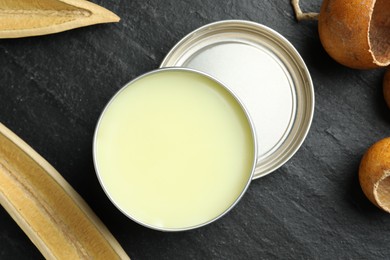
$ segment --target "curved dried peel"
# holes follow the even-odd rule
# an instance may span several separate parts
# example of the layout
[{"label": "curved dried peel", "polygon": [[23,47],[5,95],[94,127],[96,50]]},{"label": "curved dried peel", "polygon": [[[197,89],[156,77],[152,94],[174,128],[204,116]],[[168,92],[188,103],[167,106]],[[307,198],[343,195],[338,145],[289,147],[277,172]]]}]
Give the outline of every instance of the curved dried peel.
[{"label": "curved dried peel", "polygon": [[0,0],[0,38],[16,38],[41,35],[50,34],[85,26],[101,23],[117,22],[121,19],[118,16],[104,8],[90,2],[82,0]]},{"label": "curved dried peel", "polygon": [[24,142],[0,123],[0,203],[7,211],[41,252],[46,259],[129,259],[126,253],[104,225],[78,194],[62,177],[52,166]]}]

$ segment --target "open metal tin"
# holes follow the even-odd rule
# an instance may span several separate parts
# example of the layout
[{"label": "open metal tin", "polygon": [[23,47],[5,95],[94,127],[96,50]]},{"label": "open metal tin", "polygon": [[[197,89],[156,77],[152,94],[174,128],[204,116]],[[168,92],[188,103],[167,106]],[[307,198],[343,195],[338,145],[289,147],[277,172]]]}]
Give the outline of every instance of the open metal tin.
[{"label": "open metal tin", "polygon": [[257,23],[238,20],[227,20],[206,25],[190,33],[174,46],[163,61],[160,67],[185,67],[202,71],[214,77],[226,85],[237,95],[247,108],[255,125],[258,144],[258,160],[253,178],[255,179],[269,174],[287,162],[301,146],[310,128],[314,111],[314,91],[311,77],[303,60],[291,43],[278,33],[267,27]]},{"label": "open metal tin", "polygon": [[[256,167],[257,153],[257,143],[254,125],[245,106],[230,90],[219,81],[206,73],[187,68],[162,68],[144,74],[129,82],[115,94],[103,110],[96,127],[93,142],[93,160],[98,179],[105,193],[115,206],[126,216],[145,227],[162,231],[181,231],[194,229],[211,223],[222,217],[234,207],[242,197],[250,184]],[[249,154],[247,160],[240,151],[236,155],[238,164],[231,164],[234,175],[227,175],[226,167],[215,167],[226,163],[226,158],[219,163],[214,157],[203,156],[197,151],[200,146],[214,154],[217,145],[202,139],[199,126],[208,129],[207,125],[218,125],[227,119],[219,121],[219,118],[226,118],[228,114],[242,119],[233,121],[234,125],[224,135],[219,131],[214,131],[214,136],[221,136],[219,144],[223,143],[225,147],[237,147],[228,145],[232,140],[231,136],[240,136],[239,147],[243,149],[246,138]],[[201,81],[195,87],[207,89],[207,94],[215,97],[208,101],[188,94],[193,92],[186,92],[184,101],[177,100],[184,95],[179,95],[155,90],[161,88],[183,88],[183,80],[188,84],[191,78]],[[191,108],[198,107],[199,101],[208,108],[212,101],[218,101],[227,113],[215,113],[208,117],[204,114],[210,114],[210,110],[197,112],[198,117],[189,117],[182,111],[190,111],[179,105],[184,102],[193,103]],[[168,125],[173,125],[175,129],[192,129],[188,131],[182,131],[186,140],[201,136],[197,139],[200,145],[189,145],[179,139],[180,131],[168,135],[166,129]],[[216,178],[209,173],[203,180],[201,172],[206,172],[204,165],[208,168],[219,169],[218,172],[228,180],[227,189],[218,188],[223,177]],[[179,153],[191,159],[196,158],[196,165],[187,165],[175,167],[179,158],[169,155]],[[211,215],[198,222],[196,216],[208,211],[213,211]],[[169,109],[170,113],[164,114],[162,107],[167,107],[167,100],[173,101]],[[166,224],[166,215],[178,220],[175,224]],[[191,125],[178,119],[188,117],[197,127]],[[150,94],[139,97],[140,89]],[[183,215],[190,219],[191,225],[176,224],[189,221]],[[134,164],[141,165],[138,169],[127,167]],[[201,200],[197,199],[201,194],[210,195]],[[164,125],[153,121],[157,118],[161,118]],[[238,149],[223,149],[229,154]],[[181,175],[163,174],[177,171]],[[173,147],[174,152],[167,151],[167,147]],[[143,176],[141,182],[134,176]],[[182,78],[179,83],[171,79]],[[130,108],[122,105],[134,103]],[[132,124],[134,119],[142,124]],[[201,170],[197,170],[197,165],[203,165]],[[158,195],[150,196],[156,189]],[[173,207],[178,201],[181,207]],[[159,125],[163,127],[164,132],[159,130]],[[248,129],[246,137],[242,134]],[[208,157],[206,162],[200,158]],[[152,158],[156,153],[159,158]],[[176,141],[174,135],[179,136]],[[188,149],[181,149],[184,145]],[[191,200],[184,200],[187,196]],[[166,143],[170,145],[160,145]]]}]

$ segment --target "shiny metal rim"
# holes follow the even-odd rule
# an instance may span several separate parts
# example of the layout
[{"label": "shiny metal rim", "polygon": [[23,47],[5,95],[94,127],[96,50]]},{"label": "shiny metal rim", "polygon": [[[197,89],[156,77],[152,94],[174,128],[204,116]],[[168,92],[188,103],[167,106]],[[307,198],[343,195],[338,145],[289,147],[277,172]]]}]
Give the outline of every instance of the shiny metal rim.
[{"label": "shiny metal rim", "polygon": [[225,33],[230,33],[232,38],[235,34],[250,34],[252,38],[257,38],[250,43],[265,46],[278,56],[288,71],[295,88],[295,114],[288,132],[279,147],[265,158],[259,158],[257,166],[253,178],[256,179],[265,176],[274,171],[283,165],[298,151],[305,139],[309,131],[313,117],[315,101],[313,84],[308,70],[302,58],[292,44],[281,35],[275,31],[263,25],[253,22],[238,20],[229,20],[212,23],[204,26],[190,33],[175,45],[167,55],[159,67],[164,67],[181,66],[186,59],[190,57],[193,53],[207,45],[219,40],[223,41]]}]

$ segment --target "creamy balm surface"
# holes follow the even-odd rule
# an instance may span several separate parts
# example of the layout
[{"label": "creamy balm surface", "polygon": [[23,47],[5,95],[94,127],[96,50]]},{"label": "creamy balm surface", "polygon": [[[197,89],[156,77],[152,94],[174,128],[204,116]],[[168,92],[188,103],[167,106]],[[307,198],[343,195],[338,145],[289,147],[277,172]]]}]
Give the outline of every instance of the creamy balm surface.
[{"label": "creamy balm surface", "polygon": [[255,162],[255,143],[253,131],[246,115],[239,103],[225,88],[215,81],[201,74],[188,70],[181,69],[173,70],[168,69],[149,74],[130,83],[113,98],[103,113],[96,131],[94,148],[96,169],[101,183],[109,197],[120,210],[136,221],[153,228],[165,230],[175,230],[186,229],[204,224],[218,217],[231,207],[242,194],[249,183]]}]

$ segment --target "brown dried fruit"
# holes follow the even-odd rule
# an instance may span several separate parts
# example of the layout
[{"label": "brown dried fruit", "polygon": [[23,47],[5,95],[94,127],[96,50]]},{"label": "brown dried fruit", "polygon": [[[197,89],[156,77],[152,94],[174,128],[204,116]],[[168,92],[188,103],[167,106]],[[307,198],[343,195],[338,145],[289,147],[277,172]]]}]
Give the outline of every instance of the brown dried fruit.
[{"label": "brown dried fruit", "polygon": [[383,83],[383,87],[384,97],[387,104],[390,109],[390,67],[389,67],[386,72],[384,78]]},{"label": "brown dried fruit", "polygon": [[372,203],[381,208],[390,214],[390,137],[383,139],[371,146],[362,158],[359,170],[359,176],[360,184],[365,194]]},{"label": "brown dried fruit", "polygon": [[329,55],[338,62],[346,66],[357,69],[368,69],[390,65],[390,0],[324,0],[322,4],[318,22],[320,38],[323,46]]}]

